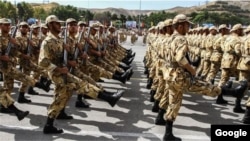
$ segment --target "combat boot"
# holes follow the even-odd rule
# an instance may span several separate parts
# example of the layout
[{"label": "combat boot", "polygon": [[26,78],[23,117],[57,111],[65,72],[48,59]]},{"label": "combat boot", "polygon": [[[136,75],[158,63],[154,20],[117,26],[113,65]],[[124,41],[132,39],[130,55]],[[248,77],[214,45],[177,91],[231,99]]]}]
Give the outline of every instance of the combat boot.
[{"label": "combat boot", "polygon": [[225,100],[224,99],[222,94],[221,94],[219,95],[218,96],[216,102],[216,104],[227,104],[229,102]]},{"label": "combat boot", "polygon": [[43,76],[41,76],[39,82],[40,83],[44,85],[46,87],[50,87],[50,86],[52,83],[52,81]]},{"label": "combat boot", "polygon": [[39,82],[38,81],[35,85],[35,87],[37,87],[44,90],[44,91],[49,92],[50,90],[50,86],[44,84]]},{"label": "combat boot", "polygon": [[124,85],[126,82],[129,74],[130,73],[126,72],[121,75],[113,74],[112,79],[117,80],[123,83]]},{"label": "combat boot", "polygon": [[66,120],[70,120],[73,119],[73,116],[70,116],[65,113],[65,108],[63,108],[60,112],[56,119]]},{"label": "combat boot", "polygon": [[194,61],[193,60],[192,64],[194,67],[198,67],[200,65],[201,57],[199,57]]},{"label": "combat boot", "polygon": [[86,102],[88,101],[84,100],[82,95],[80,94],[78,94],[77,97],[77,99],[75,103],[75,107],[80,108],[89,108],[90,104]]},{"label": "combat boot", "polygon": [[172,132],[173,125],[173,121],[167,120],[166,123],[165,129],[165,133],[163,139],[163,141],[181,141],[181,138],[175,137]]},{"label": "combat boot", "polygon": [[125,71],[126,71],[132,67],[123,63],[121,63],[117,66],[123,69]]},{"label": "combat boot", "polygon": [[166,125],[166,122],[163,117],[166,111],[165,109],[159,109],[158,115],[157,116],[155,122],[156,125]]},{"label": "combat boot", "polygon": [[151,90],[150,93],[150,102],[154,102],[155,101],[154,96],[156,92],[156,90]]},{"label": "combat boot", "polygon": [[26,117],[29,113],[29,111],[24,111],[24,112],[20,110],[12,104],[8,107],[8,108],[14,112],[17,117],[19,121],[23,119],[25,118],[23,117]]},{"label": "combat boot", "polygon": [[129,81],[133,74],[134,73],[132,68],[131,67],[130,72],[127,79]]},{"label": "combat boot", "polygon": [[54,119],[48,117],[47,119],[47,123],[45,125],[43,129],[43,133],[46,134],[59,134],[63,133],[63,129],[59,129],[55,127],[54,128],[53,122],[54,124]]},{"label": "combat boot", "polygon": [[234,106],[233,112],[238,113],[245,113],[245,111],[246,110],[242,109],[241,104],[241,99],[240,98],[236,98],[235,103],[235,108]]},{"label": "combat boot", "polygon": [[24,95],[26,93],[23,92],[19,92],[18,102],[21,103],[31,103],[31,100],[25,98]]},{"label": "combat boot", "polygon": [[153,83],[153,79],[152,78],[148,78],[147,84],[146,88],[149,89],[150,89]]},{"label": "combat boot", "polygon": [[119,100],[122,96],[124,92],[124,90],[119,90],[119,91],[115,93],[112,95],[109,94],[105,91],[101,92],[98,94],[98,98],[103,99],[101,100],[107,101],[113,108],[115,105]]},{"label": "combat boot", "polygon": [[160,101],[156,100],[155,99],[154,104],[152,108],[152,112],[158,113],[160,108],[159,109],[159,105]]},{"label": "combat boot", "polygon": [[240,81],[240,85],[235,88],[228,88],[224,86],[221,87],[222,91],[221,94],[226,95],[230,95],[234,97],[239,98],[241,99],[244,95],[244,93],[246,90],[248,86],[248,82],[246,81]]},{"label": "combat boot", "polygon": [[3,74],[4,73],[0,72],[0,81],[3,81]]},{"label": "combat boot", "polygon": [[148,74],[149,72],[148,68],[146,67],[145,66],[144,74]]},{"label": "combat boot", "polygon": [[6,109],[3,105],[0,104],[0,113],[14,113],[14,111],[7,107]]},{"label": "combat boot", "polygon": [[250,124],[250,107],[248,106],[247,105],[246,110],[244,116],[242,121],[243,121],[244,124]]},{"label": "combat boot", "polygon": [[233,82],[231,81],[227,81],[225,85],[223,85],[227,88],[232,88]]},{"label": "combat boot", "polygon": [[35,91],[34,90],[32,86],[31,85],[28,89],[28,94],[33,95],[39,95],[39,93]]}]

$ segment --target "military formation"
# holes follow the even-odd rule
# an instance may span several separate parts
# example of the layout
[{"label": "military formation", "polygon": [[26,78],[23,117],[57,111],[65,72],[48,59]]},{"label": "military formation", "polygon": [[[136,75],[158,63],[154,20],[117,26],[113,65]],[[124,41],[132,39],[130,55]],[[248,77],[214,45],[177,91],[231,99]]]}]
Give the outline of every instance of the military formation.
[{"label": "military formation", "polygon": [[29,25],[26,21],[19,22],[16,26],[11,26],[11,22],[5,18],[0,19],[1,38],[0,53],[0,70],[3,83],[0,87],[0,112],[8,114],[13,113],[17,116],[18,120],[24,119],[29,113],[29,111],[24,111],[18,108],[14,104],[15,100],[11,97],[14,87],[14,79],[21,82],[18,92],[17,103],[29,103],[33,102],[25,97],[26,94],[35,95],[40,95],[32,88],[36,87],[42,89],[46,92],[50,92],[52,83],[55,86],[54,91],[54,97],[52,103],[48,106],[47,119],[43,129],[43,134],[48,134],[63,133],[63,129],[58,128],[54,126],[54,120],[58,119],[69,120],[74,118],[66,113],[65,108],[73,93],[77,93],[77,98],[75,101],[75,107],[82,108],[88,108],[89,104],[84,98],[100,99],[109,103],[111,107],[115,106],[124,93],[123,89],[116,92],[111,92],[104,89],[98,82],[105,82],[100,78],[112,79],[117,80],[124,84],[129,81],[133,73],[133,69],[130,65],[135,57],[135,53],[131,49],[127,49],[121,46],[118,41],[117,31],[115,27],[104,25],[98,22],[89,25],[85,22],[69,18],[65,21],[60,21],[56,15],[51,15],[46,18],[45,24],[35,24]]},{"label": "military formation", "polygon": [[[182,140],[179,138],[174,136],[172,131],[173,123],[177,117],[182,103],[183,93],[205,95],[217,98],[215,103],[220,104],[227,104],[228,102],[223,99],[223,95],[227,95],[235,97],[235,104],[233,112],[238,113],[245,113],[244,118],[241,120],[246,124],[250,124],[250,97],[246,103],[246,110],[242,109],[241,102],[249,87],[250,73],[250,40],[249,36],[250,30],[250,26],[245,28],[240,24],[236,24],[230,30],[225,23],[218,26],[189,28],[195,25],[187,19],[186,15],[180,14],[171,19],[167,19],[158,23],[156,26],[151,27],[148,31],[146,42],[147,48],[146,54],[144,58],[145,69],[144,73],[147,74],[148,79],[146,89],[151,89],[150,94],[150,101],[154,103],[151,111],[158,113],[154,123],[157,125],[162,125],[166,126],[163,141],[173,141]],[[215,84],[215,80],[218,75],[219,77],[218,84]],[[233,83],[239,83],[234,89],[232,86]],[[234,76],[236,81],[233,81],[229,78]]]}]

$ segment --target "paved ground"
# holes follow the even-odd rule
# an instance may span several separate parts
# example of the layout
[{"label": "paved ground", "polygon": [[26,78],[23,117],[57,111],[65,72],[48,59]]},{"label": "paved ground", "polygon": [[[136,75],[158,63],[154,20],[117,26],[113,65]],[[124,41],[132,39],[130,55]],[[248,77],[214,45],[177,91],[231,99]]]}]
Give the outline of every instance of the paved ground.
[{"label": "paved ground", "polygon": [[[46,120],[46,114],[48,105],[52,102],[53,93],[52,89],[49,93],[36,89],[41,95],[37,96],[26,95],[32,100],[32,104],[20,104],[16,102],[15,104],[22,109],[31,111],[27,118],[19,122],[14,115],[2,114],[0,112],[0,141],[7,141],[15,140],[19,141],[36,140],[42,140],[47,141],[54,140],[58,141],[73,140],[83,140],[88,141],[92,140],[99,141],[159,141],[161,140],[165,130],[164,126],[155,126],[154,121],[156,113],[151,113],[152,103],[148,101],[149,97],[149,91],[145,88],[147,79],[145,75],[143,74],[144,68],[142,61],[146,50],[146,48],[142,43],[142,38],[140,38],[132,47],[129,40],[121,45],[127,48],[132,48],[136,53],[136,57],[132,65],[135,73],[129,82],[125,85],[115,80],[105,80],[105,83],[102,83],[106,89],[114,91],[117,89],[123,89],[126,91],[124,95],[116,106],[112,108],[105,102],[97,100],[88,100],[92,107],[88,109],[78,109],[73,106],[77,95],[73,95],[66,109],[67,113],[73,115],[74,119],[68,121],[56,120],[55,125],[64,129],[65,133],[58,135],[44,135],[42,132],[43,126]],[[214,104],[216,99],[205,96],[197,95],[184,94],[183,106],[181,107],[180,114],[174,124],[174,131],[175,135],[181,137],[183,141],[210,141],[210,124],[241,124],[242,114],[233,113],[232,110],[234,103],[234,98],[230,97],[225,97],[229,102],[229,104],[225,106]],[[15,85],[15,94],[13,91],[13,96],[16,100],[19,81]],[[244,104],[245,100],[241,102]]]}]

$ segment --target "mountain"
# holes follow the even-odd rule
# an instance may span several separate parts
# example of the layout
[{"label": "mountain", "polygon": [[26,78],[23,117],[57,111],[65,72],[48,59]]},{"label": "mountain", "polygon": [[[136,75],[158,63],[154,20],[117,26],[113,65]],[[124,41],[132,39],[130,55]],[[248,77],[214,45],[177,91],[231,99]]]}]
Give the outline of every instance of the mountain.
[{"label": "mountain", "polygon": [[[219,1],[215,1],[209,2],[203,5],[190,7],[175,7],[170,9],[160,10],[131,10],[119,8],[114,8],[94,9],[88,9],[92,12],[95,13],[99,13],[103,12],[108,11],[112,14],[116,13],[118,15],[122,14],[126,16],[130,15],[133,16],[140,15],[138,14],[148,15],[153,12],[161,12],[159,11],[173,12],[187,14],[189,14],[193,12],[198,12],[204,10],[206,10],[210,12],[215,12],[219,13],[226,12],[241,16],[241,15],[250,17],[250,1],[244,0],[217,0]],[[58,3],[52,2],[53,3],[43,4],[31,3],[31,4],[34,8],[38,7],[42,7],[47,11],[60,5]],[[78,8],[81,10],[86,10],[86,8]]]}]

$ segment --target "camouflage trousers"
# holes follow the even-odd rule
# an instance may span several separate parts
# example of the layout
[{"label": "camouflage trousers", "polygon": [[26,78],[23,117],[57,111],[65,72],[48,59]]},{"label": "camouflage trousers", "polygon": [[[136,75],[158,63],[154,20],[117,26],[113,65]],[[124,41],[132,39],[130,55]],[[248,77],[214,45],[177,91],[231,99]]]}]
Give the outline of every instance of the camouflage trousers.
[{"label": "camouflage trousers", "polygon": [[231,77],[235,76],[238,77],[237,74],[238,76],[238,70],[235,69],[237,68],[222,68],[221,71],[221,78],[218,84],[218,86],[224,86],[226,83],[230,78]]},{"label": "camouflage trousers", "polygon": [[249,96],[247,101],[246,104],[247,107],[250,107],[250,96]]},{"label": "camouflage trousers", "polygon": [[0,104],[6,108],[10,106],[9,105],[13,104],[14,102],[14,100],[13,99],[7,91],[6,89],[2,88],[0,88]]},{"label": "camouflage trousers", "polygon": [[215,79],[216,76],[219,71],[220,67],[220,62],[211,62],[210,69],[208,74],[206,78],[206,81],[209,82],[211,80]]},{"label": "camouflage trousers", "polygon": [[113,75],[113,73],[106,70],[105,69],[98,66],[94,64],[89,61],[88,60],[86,65],[81,65],[80,67],[81,71],[88,75],[96,81],[97,81],[101,78],[100,77],[108,78],[106,79],[111,79]]},{"label": "camouflage trousers", "polygon": [[[22,67],[22,71],[25,75],[30,76],[32,71],[37,75],[32,75],[34,76],[33,77],[37,82],[40,75],[47,77],[48,77],[46,71],[37,65],[32,62],[31,62],[27,65],[25,65],[21,63],[20,64]],[[22,81],[20,88],[19,87],[19,92],[25,92],[29,85],[26,84],[28,83],[23,83]],[[37,76],[38,75],[38,78],[37,77]]]},{"label": "camouflage trousers", "polygon": [[166,90],[168,90],[168,106],[166,114],[164,115],[164,119],[174,121],[176,118],[179,112],[180,107],[181,107],[183,95],[184,92],[189,92],[193,94],[198,94],[205,95],[213,97],[218,96],[220,93],[221,95],[221,88],[210,84],[204,81],[199,80],[195,80],[195,81],[191,83],[190,78],[186,77],[184,80],[178,81],[167,81],[166,86]]},{"label": "camouflage trousers", "polygon": [[196,71],[196,75],[201,75],[204,65],[205,60],[203,59],[205,58],[201,58],[201,61]]},{"label": "camouflage trousers", "polygon": [[204,63],[203,68],[201,73],[201,77],[205,79],[210,69],[211,62],[209,61],[211,60],[204,60]]},{"label": "camouflage trousers", "polygon": [[73,90],[74,91],[78,94],[85,94],[95,99],[96,99],[98,95],[101,90],[97,87],[89,83],[85,80],[83,80],[73,75],[68,73],[66,76],[66,85],[65,83],[63,75],[59,74],[54,74],[50,75],[51,79],[54,83],[55,85],[55,89],[54,91],[55,95],[54,99],[52,103],[49,107],[48,112],[48,116],[51,118],[56,118],[61,110],[63,109],[72,95]]},{"label": "camouflage trousers", "polygon": [[35,80],[28,75],[25,74],[13,67],[14,68],[9,69],[11,70],[7,72],[3,72],[4,76],[4,87],[7,91],[8,94],[12,94],[11,93],[14,87],[14,80],[16,80],[21,81],[23,85],[30,86],[34,86],[36,82]]},{"label": "camouflage trousers", "polygon": [[94,59],[91,59],[91,62],[96,65],[100,67],[105,69],[106,70],[111,71],[109,72],[115,73],[115,71],[120,71],[118,72],[124,73],[124,71],[120,68],[118,66],[114,66],[109,64],[103,60],[102,59],[98,60],[97,61],[94,57]]}]

